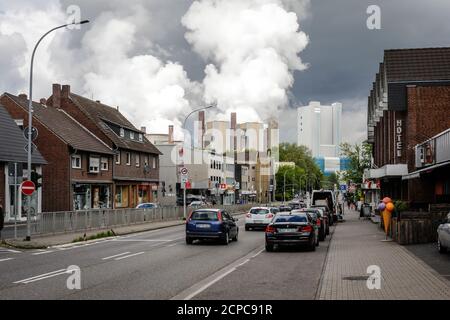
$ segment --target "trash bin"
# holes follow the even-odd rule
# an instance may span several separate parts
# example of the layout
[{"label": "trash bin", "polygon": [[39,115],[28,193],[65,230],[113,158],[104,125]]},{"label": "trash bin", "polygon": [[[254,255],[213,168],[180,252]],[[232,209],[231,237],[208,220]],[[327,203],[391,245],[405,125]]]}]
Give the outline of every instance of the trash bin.
[{"label": "trash bin", "polygon": [[370,204],[366,204],[366,203],[361,207],[360,214],[360,218],[370,218],[371,216],[371,208]]}]

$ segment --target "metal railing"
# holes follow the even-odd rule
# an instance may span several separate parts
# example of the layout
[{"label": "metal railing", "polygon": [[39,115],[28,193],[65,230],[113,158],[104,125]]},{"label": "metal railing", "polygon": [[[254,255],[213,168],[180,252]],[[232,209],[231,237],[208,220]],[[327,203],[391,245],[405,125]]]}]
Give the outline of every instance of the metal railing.
[{"label": "metal railing", "polygon": [[415,156],[416,168],[421,168],[432,165],[441,163],[450,160],[450,129],[447,129],[434,137],[420,144],[416,145],[415,150]]},{"label": "metal railing", "polygon": [[[169,207],[161,207],[150,209],[105,209],[89,210],[50,212],[39,213],[36,218],[32,223],[32,234],[37,235],[47,235],[89,231],[93,230],[108,229],[115,227],[119,227],[142,224],[153,222],[183,220],[183,207],[175,206]],[[225,209],[228,213],[233,214],[241,213],[249,210],[255,204],[246,204],[244,205],[224,205],[214,206],[214,208]],[[195,208],[189,208],[188,215],[191,211]]]}]

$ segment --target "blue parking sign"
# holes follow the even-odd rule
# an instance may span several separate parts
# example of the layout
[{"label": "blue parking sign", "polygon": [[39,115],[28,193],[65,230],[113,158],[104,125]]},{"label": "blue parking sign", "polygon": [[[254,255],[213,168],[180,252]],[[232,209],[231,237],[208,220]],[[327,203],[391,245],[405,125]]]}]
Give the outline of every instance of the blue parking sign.
[{"label": "blue parking sign", "polygon": [[347,185],[340,185],[340,190],[342,191],[346,191],[347,189]]}]

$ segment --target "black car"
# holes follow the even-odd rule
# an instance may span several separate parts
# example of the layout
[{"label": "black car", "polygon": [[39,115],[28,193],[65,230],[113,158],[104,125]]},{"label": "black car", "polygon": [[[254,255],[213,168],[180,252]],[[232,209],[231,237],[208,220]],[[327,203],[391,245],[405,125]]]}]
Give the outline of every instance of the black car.
[{"label": "black car", "polygon": [[279,211],[282,212],[288,212],[292,211],[292,207],[287,205],[283,205],[279,206]]},{"label": "black car", "polygon": [[[305,209],[301,209],[297,212],[306,212],[313,216],[318,220],[319,232],[319,239],[320,241],[324,241],[326,237],[329,233],[329,220],[327,215],[323,212],[321,208],[306,208],[308,209],[303,208]],[[294,212],[291,213],[295,213],[295,210]]]},{"label": "black car", "polygon": [[265,245],[266,251],[270,252],[274,250],[274,246],[293,245],[297,246],[306,245],[311,251],[315,251],[316,247],[318,244],[318,230],[312,217],[307,213],[298,213],[294,214],[280,213],[273,220],[266,228],[265,237]]},{"label": "black car", "polygon": [[[309,207],[312,208],[317,208],[322,209],[322,210],[328,218],[329,224],[331,227],[334,223],[334,219],[332,213],[326,205],[313,205]],[[329,234],[329,230],[326,234],[328,235]]]}]

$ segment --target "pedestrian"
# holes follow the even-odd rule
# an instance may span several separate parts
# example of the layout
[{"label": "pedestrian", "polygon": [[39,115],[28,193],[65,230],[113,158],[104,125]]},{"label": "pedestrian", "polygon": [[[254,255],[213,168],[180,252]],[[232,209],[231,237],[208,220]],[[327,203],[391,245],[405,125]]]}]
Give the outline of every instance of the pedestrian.
[{"label": "pedestrian", "polygon": [[4,211],[1,197],[0,200],[0,239],[2,239],[1,234],[1,232],[4,226]]}]

